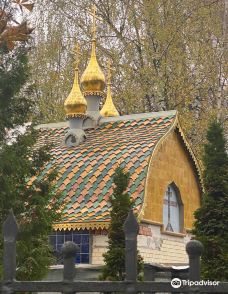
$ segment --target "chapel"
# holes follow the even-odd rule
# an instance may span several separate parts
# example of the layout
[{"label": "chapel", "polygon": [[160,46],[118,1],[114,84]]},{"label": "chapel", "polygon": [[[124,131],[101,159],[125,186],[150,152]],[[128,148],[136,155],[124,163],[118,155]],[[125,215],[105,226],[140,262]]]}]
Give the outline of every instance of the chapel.
[{"label": "chapel", "polygon": [[[58,167],[59,172],[56,185],[62,196],[61,200],[64,205],[63,217],[61,221],[53,226],[53,232],[50,237],[50,241],[56,252],[60,251],[64,241],[74,241],[80,248],[75,263],[103,264],[103,255],[107,248],[107,231],[110,220],[110,207],[109,198],[112,194],[113,188],[112,177],[117,166],[121,166],[130,173],[130,183],[128,189],[129,194],[135,202],[134,210],[137,214],[140,227],[138,238],[138,249],[146,263],[169,264],[185,264],[189,262],[185,249],[186,243],[190,240],[194,219],[194,211],[200,206],[202,190],[201,174],[199,165],[185,137],[180,125],[177,110],[126,115],[120,116],[114,104],[111,91],[111,64],[108,64],[107,85],[104,73],[99,65],[96,54],[96,14],[94,9],[93,14],[93,35],[91,45],[91,57],[84,72],[79,80],[78,57],[80,49],[76,46],[75,76],[72,88],[63,106],[66,114],[66,122],[44,124],[39,126],[40,134],[39,144],[43,145],[50,141],[53,145],[52,149],[53,159],[45,166],[44,173],[48,173],[53,166]],[[106,91],[106,100],[101,108],[101,100]]]}]

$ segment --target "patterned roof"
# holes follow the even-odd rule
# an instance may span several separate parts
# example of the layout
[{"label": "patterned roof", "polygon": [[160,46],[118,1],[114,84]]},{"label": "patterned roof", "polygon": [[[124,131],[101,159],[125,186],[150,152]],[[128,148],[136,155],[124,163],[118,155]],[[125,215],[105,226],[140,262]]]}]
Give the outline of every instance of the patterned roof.
[{"label": "patterned roof", "polygon": [[109,198],[113,190],[113,185],[112,176],[118,164],[124,167],[130,174],[129,194],[135,201],[135,209],[139,212],[143,202],[144,186],[149,161],[154,148],[158,141],[167,133],[174,123],[176,116],[176,111],[164,112],[126,116],[102,119],[99,126],[95,129],[86,130],[87,139],[77,147],[68,148],[63,144],[65,135],[69,129],[65,123],[40,125],[41,133],[39,144],[45,144],[49,142],[55,143],[52,150],[53,160],[46,165],[45,170],[45,174],[54,165],[59,167],[59,174],[57,182],[57,187],[62,191],[63,199],[66,205],[63,214],[63,222],[54,226],[55,229],[85,228],[103,228],[107,227],[109,220]]}]

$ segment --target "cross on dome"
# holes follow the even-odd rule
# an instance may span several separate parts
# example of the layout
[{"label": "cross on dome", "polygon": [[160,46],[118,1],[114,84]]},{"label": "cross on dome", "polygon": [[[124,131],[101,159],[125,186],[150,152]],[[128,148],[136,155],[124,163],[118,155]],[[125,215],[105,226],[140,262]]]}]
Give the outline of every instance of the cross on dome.
[{"label": "cross on dome", "polygon": [[81,55],[82,57],[82,53],[81,52],[79,43],[76,43],[73,49],[74,59],[74,64],[76,69],[77,69],[79,64],[80,58]]},{"label": "cross on dome", "polygon": [[98,20],[102,21],[102,18],[97,16],[97,9],[96,5],[92,5],[92,9],[87,11],[89,12],[88,13],[92,16],[93,20],[92,25],[92,34],[94,41],[96,38],[96,20]]},{"label": "cross on dome", "polygon": [[[96,20],[101,20],[101,18],[97,16],[97,9],[95,5],[92,5],[92,10],[88,10],[89,14],[91,15],[93,19],[92,26],[92,44],[91,57],[87,66],[81,78],[81,85],[83,92],[86,97],[92,95],[94,100],[94,96],[104,97],[103,96],[103,91],[105,87],[105,77],[98,63],[96,56]],[[99,106],[99,101],[98,104]]]},{"label": "cross on dome", "polygon": [[111,72],[115,69],[113,68],[112,67],[112,62],[110,58],[109,58],[107,62],[107,69],[108,75],[107,76],[108,84],[111,84]]},{"label": "cross on dome", "polygon": [[111,92],[111,71],[115,70],[113,69],[111,65],[112,65],[111,59],[108,59],[107,66],[108,77],[106,78],[108,79],[107,86],[107,95],[106,100],[100,112],[101,115],[105,117],[108,117],[119,116],[119,114],[113,102]]},{"label": "cross on dome", "polygon": [[82,117],[86,112],[87,107],[87,103],[82,93],[81,92],[79,85],[78,68],[80,55],[81,55],[80,51],[80,47],[78,43],[76,43],[73,49],[75,70],[75,76],[73,86],[70,93],[64,103],[64,106],[66,114],[67,119],[70,119],[78,117]]}]

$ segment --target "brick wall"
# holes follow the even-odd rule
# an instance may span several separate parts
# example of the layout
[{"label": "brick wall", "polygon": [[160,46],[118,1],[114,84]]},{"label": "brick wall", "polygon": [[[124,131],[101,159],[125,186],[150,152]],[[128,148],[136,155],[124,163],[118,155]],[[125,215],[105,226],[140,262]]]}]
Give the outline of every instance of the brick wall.
[{"label": "brick wall", "polygon": [[[190,235],[188,234],[185,236],[173,236],[167,235],[161,232],[160,226],[145,224],[140,224],[140,230],[137,241],[138,241],[138,249],[143,258],[145,263],[171,264],[183,264],[188,263],[188,258],[185,249],[186,244],[190,239]],[[106,252],[107,248],[107,243],[108,239],[107,235],[92,235],[92,264],[97,265],[103,264],[103,259],[102,254]]]},{"label": "brick wall", "polygon": [[177,235],[173,235],[173,236],[165,234],[161,232],[160,226],[152,225],[148,225],[152,233],[151,236],[145,235],[138,235],[138,248],[141,254],[144,259],[144,262],[148,263],[169,264],[183,264],[188,263],[188,257],[185,250],[186,243],[190,240],[190,234],[182,235],[183,236]]},{"label": "brick wall", "polygon": [[91,255],[91,263],[94,264],[103,264],[103,253],[105,253],[107,249],[107,242],[108,238],[107,235],[100,235],[94,234],[93,236],[92,234],[91,250],[92,254]]}]

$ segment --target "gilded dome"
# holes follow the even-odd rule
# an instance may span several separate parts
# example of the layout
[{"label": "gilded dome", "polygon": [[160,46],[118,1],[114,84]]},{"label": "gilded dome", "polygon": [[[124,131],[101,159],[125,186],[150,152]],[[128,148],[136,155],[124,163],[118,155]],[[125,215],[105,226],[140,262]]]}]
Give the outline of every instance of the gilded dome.
[{"label": "gilded dome", "polygon": [[111,69],[112,71],[111,65],[111,61],[109,58],[107,66],[108,72],[108,76],[107,91],[107,95],[106,100],[100,112],[100,114],[104,117],[108,117],[119,116],[119,114],[113,102],[111,92]]},{"label": "gilded dome", "polygon": [[111,94],[111,85],[112,84],[108,83],[107,92],[107,97],[102,109],[101,108],[100,114],[105,117],[110,117],[119,116],[119,114],[113,102]]},{"label": "gilded dome", "polygon": [[64,108],[66,113],[66,117],[68,118],[73,117],[77,117],[75,116],[81,115],[86,113],[87,105],[87,103],[80,89],[78,81],[78,70],[76,67],[75,73],[75,77],[73,86],[70,93],[64,103]]},{"label": "gilded dome", "polygon": [[89,92],[103,92],[103,91],[105,87],[105,77],[97,61],[96,54],[96,42],[94,38],[92,41],[92,48],[91,57],[87,67],[84,72],[81,78],[81,86],[84,93],[85,95]]}]

